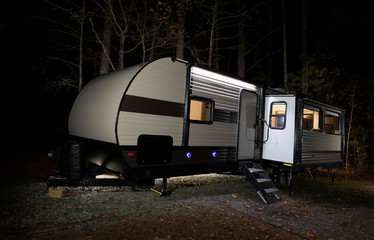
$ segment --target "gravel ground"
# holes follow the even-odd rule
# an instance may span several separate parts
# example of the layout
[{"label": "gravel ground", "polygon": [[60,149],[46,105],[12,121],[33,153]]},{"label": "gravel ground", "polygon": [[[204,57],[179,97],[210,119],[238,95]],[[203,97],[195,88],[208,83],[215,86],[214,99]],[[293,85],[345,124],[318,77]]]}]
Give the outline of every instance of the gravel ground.
[{"label": "gravel ground", "polygon": [[[281,202],[269,196],[270,205],[265,205],[257,195],[249,183],[244,181],[244,177],[239,175],[227,175],[210,174],[175,178],[168,180],[168,191],[172,194],[164,198],[147,189],[133,189],[129,187],[103,187],[67,188],[66,197],[59,199],[49,197],[46,184],[38,178],[2,178],[0,188],[1,192],[0,239],[114,239],[319,239],[374,239],[374,183],[370,181],[361,182],[337,178],[335,185],[328,184],[329,179],[323,176],[316,180],[311,180],[304,176],[295,180],[293,195],[290,199],[285,191],[280,191]],[[155,189],[160,189],[162,180],[156,180]]]}]

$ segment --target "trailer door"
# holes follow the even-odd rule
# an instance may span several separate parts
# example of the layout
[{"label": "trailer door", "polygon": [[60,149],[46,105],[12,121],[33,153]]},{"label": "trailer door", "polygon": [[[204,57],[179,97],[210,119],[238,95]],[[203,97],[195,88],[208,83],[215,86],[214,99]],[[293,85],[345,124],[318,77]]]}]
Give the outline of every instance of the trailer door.
[{"label": "trailer door", "polygon": [[255,150],[256,130],[257,108],[257,101],[258,97],[256,93],[245,90],[242,90],[240,98],[240,110],[239,129],[238,152],[238,160],[252,159],[256,158],[255,157]]},{"label": "trailer door", "polygon": [[266,122],[264,125],[263,152],[263,159],[286,163],[293,164],[294,160],[295,125],[296,96],[290,95],[278,96],[266,96],[265,101],[265,114],[264,118]]}]

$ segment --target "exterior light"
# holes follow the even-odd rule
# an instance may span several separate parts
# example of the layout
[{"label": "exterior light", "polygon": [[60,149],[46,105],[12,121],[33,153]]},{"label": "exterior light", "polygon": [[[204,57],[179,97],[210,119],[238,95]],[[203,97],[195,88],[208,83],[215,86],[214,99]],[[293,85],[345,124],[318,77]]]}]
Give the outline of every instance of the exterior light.
[{"label": "exterior light", "polygon": [[212,155],[214,158],[217,157],[217,152],[215,151],[211,153],[213,154]]},{"label": "exterior light", "polygon": [[186,156],[187,158],[191,158],[192,157],[192,153],[191,152],[187,152]]}]

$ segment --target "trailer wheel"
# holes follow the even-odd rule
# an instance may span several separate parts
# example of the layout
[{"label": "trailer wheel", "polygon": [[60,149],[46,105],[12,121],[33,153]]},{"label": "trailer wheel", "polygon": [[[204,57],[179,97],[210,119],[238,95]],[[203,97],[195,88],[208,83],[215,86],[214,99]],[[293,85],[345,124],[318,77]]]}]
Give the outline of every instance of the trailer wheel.
[{"label": "trailer wheel", "polygon": [[100,174],[100,169],[101,167],[95,164],[90,164],[87,169],[88,178],[96,178],[96,176]]},{"label": "trailer wheel", "polygon": [[64,177],[71,179],[83,179],[85,172],[85,163],[83,155],[84,155],[84,147],[83,143],[73,139],[66,139],[62,145],[60,158],[59,165],[60,174]]},{"label": "trailer wheel", "polygon": [[289,187],[289,181],[290,175],[288,171],[281,171],[280,180],[280,184],[287,187],[288,185]]}]

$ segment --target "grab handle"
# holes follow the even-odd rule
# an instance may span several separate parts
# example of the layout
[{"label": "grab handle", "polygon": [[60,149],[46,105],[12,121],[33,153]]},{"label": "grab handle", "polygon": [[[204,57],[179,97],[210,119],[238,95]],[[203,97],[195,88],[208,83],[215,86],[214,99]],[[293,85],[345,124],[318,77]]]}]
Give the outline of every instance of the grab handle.
[{"label": "grab handle", "polygon": [[263,141],[263,143],[266,143],[269,139],[269,131],[270,127],[265,119],[261,118],[259,118],[259,121],[263,121],[264,123],[267,127],[267,133],[266,140]]}]

